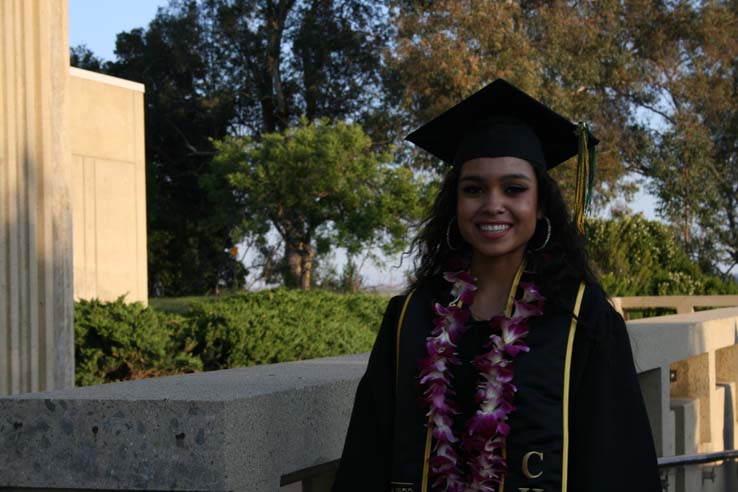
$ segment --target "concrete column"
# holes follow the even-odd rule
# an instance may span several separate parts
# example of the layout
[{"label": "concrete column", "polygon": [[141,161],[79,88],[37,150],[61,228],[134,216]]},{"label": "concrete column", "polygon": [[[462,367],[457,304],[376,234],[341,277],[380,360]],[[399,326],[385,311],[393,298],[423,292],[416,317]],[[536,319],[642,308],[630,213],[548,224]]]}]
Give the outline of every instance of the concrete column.
[{"label": "concrete column", "polygon": [[72,230],[70,197],[71,163],[67,134],[67,116],[66,88],[69,70],[68,9],[67,0],[1,0],[0,5],[0,394],[12,394],[74,386]]}]

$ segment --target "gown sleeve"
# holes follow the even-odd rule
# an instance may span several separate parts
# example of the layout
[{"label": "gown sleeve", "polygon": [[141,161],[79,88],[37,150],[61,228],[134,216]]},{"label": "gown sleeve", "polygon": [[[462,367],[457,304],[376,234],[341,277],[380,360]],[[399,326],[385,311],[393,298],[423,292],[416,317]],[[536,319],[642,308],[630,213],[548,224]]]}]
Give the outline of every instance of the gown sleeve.
[{"label": "gown sleeve", "polygon": [[571,402],[571,443],[569,469],[569,492],[623,492],[661,492],[661,487],[653,438],[635,368],[628,334],[622,317],[606,302],[602,302],[594,311],[587,329],[590,333],[585,343],[588,347],[588,352],[581,362],[579,381]]},{"label": "gown sleeve", "polygon": [[392,426],[394,411],[394,341],[398,319],[405,296],[398,296],[390,300],[368,362],[367,369],[358,386],[343,451],[332,490],[334,492],[379,492],[387,489],[390,479],[392,456]]}]

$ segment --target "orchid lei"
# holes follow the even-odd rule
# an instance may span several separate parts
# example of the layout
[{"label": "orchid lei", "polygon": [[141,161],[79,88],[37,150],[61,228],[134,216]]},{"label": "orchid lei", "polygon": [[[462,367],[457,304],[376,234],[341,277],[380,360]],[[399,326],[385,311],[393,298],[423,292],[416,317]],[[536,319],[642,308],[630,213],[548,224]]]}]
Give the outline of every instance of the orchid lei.
[{"label": "orchid lei", "polygon": [[461,364],[456,348],[466,329],[470,313],[468,307],[473,301],[476,279],[466,271],[444,273],[444,279],[453,284],[451,292],[454,299],[446,308],[437,302],[433,308],[437,316],[433,320],[435,328],[426,340],[427,357],[420,361],[420,384],[425,387],[422,399],[429,409],[427,414],[436,445],[429,463],[433,490],[452,492],[494,492],[506,470],[506,463],[502,453],[505,438],[509,433],[508,416],[515,408],[512,403],[516,388],[513,384],[512,361],[520,352],[528,352],[529,348],[522,340],[528,333],[528,318],[543,314],[543,299],[534,283],[521,283],[523,296],[515,301],[512,317],[497,315],[490,320],[492,332],[484,344],[485,352],[473,359],[472,364],[480,376],[474,400],[479,405],[473,416],[464,424],[461,437],[454,434],[452,417],[460,411],[453,399],[455,392],[452,386],[451,366]]}]

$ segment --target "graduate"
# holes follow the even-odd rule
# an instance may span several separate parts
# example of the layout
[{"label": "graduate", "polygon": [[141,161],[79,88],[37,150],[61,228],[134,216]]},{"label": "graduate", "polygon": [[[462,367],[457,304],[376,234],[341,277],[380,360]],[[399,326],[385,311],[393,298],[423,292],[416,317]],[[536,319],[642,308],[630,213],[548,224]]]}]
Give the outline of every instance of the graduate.
[{"label": "graduate", "polygon": [[[432,208],[414,241],[416,255],[414,279],[407,293],[390,300],[364,376],[360,381],[333,492],[433,492],[437,491],[534,492],[657,492],[661,490],[653,439],[639,385],[624,320],[611,306],[589,265],[582,235],[584,211],[592,188],[596,140],[583,124],[574,124],[500,78],[409,135],[407,139],[450,165]],[[575,209],[572,218],[549,169],[578,155]]]}]

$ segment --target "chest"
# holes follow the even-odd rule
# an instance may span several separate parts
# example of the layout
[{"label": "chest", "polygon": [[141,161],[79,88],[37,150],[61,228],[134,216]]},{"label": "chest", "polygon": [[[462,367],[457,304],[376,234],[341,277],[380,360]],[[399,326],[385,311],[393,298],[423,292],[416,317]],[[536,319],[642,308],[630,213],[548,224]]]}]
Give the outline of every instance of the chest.
[{"label": "chest", "polygon": [[[513,360],[513,383],[517,388],[513,402],[516,408],[509,417],[511,433],[506,439],[504,455],[509,467],[500,491],[537,490],[553,491],[562,489],[562,470],[566,469],[569,368],[573,335],[571,317],[563,314],[556,316],[543,316],[530,319],[530,330],[524,341],[530,348],[529,352],[520,354]],[[433,325],[431,310],[409,306],[397,340],[395,427],[395,439],[393,453],[393,481],[403,483],[408,490],[428,492],[428,460],[434,445],[426,415],[427,409],[419,404],[422,389],[417,381],[418,368],[417,361],[425,355],[425,342]],[[458,432],[478,408],[473,395],[480,378],[470,361],[485,350],[485,343],[492,331],[485,323],[475,322],[470,325],[459,344],[458,351],[461,364],[452,369],[452,383],[460,413],[454,421]]]}]

